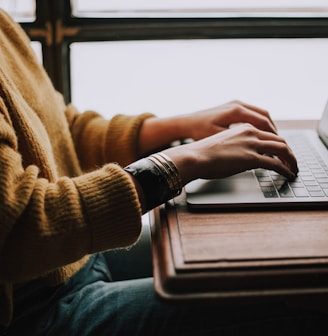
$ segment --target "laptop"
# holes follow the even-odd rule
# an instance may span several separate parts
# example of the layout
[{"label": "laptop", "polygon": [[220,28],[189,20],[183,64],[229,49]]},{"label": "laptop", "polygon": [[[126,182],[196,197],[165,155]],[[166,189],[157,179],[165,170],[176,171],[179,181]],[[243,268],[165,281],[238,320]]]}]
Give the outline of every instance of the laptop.
[{"label": "laptop", "polygon": [[266,208],[288,209],[322,208],[328,207],[328,102],[316,129],[303,129],[283,130],[279,131],[280,135],[285,138],[298,160],[299,173],[297,179],[290,181],[273,171],[261,169],[250,170],[227,178],[211,180],[198,179],[185,186],[187,206],[190,210],[223,209],[246,210]]}]

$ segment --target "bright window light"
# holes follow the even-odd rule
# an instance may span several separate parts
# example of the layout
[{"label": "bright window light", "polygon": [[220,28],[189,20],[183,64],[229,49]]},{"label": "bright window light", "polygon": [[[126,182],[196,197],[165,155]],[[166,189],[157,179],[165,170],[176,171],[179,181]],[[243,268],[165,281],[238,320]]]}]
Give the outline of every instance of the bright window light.
[{"label": "bright window light", "polygon": [[176,16],[183,17],[192,17],[196,16],[207,17],[218,17],[233,16],[242,17],[253,16],[270,17],[279,16],[300,17],[315,16],[324,17],[328,16],[328,7],[327,0],[201,0],[159,0],[155,1],[143,0],[72,0],[73,12],[75,16],[114,17],[137,17],[141,16],[160,17],[164,16],[172,17]]},{"label": "bright window light", "polygon": [[32,49],[33,49],[40,64],[42,64],[43,63],[42,58],[42,47],[41,43],[36,41],[32,41],[31,44]]},{"label": "bright window light", "polygon": [[238,99],[264,108],[270,111],[274,119],[318,119],[328,98],[327,82],[328,74],[328,39],[226,39],[218,40],[129,41],[115,42],[76,43],[71,46],[72,92],[73,103],[81,110],[94,109],[108,117],[117,113],[134,114],[145,112],[152,112],[159,116],[167,116],[195,111]]},{"label": "bright window light", "polygon": [[16,21],[21,22],[31,22],[35,20],[35,0],[0,0],[0,7],[9,13]]}]

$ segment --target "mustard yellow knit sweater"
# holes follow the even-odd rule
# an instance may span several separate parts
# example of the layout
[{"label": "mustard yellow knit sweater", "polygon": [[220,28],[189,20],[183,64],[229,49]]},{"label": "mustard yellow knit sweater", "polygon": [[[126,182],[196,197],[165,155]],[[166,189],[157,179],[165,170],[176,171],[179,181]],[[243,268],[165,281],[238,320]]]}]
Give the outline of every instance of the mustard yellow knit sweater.
[{"label": "mustard yellow knit sweater", "polygon": [[89,111],[79,115],[72,105],[65,106],[62,97],[54,89],[45,72],[39,64],[30,48],[30,42],[18,24],[14,23],[4,12],[0,11],[0,325],[9,325],[12,315],[12,296],[14,288],[33,279],[42,277],[49,285],[58,284],[68,279],[84,265],[90,254],[103,250],[131,245],[138,239],[141,227],[141,209],[135,189],[121,167],[137,159],[137,150],[136,146],[140,124],[151,114],[144,114],[136,117],[119,115],[108,122],[95,112]]}]

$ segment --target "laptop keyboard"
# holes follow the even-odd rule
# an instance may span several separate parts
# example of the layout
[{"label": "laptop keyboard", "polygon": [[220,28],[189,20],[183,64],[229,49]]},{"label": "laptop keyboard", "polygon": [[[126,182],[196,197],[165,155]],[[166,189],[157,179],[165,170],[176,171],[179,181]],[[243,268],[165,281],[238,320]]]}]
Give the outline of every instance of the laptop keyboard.
[{"label": "laptop keyboard", "polygon": [[293,136],[287,140],[288,142],[298,160],[299,174],[293,181],[289,181],[284,177],[273,171],[262,169],[255,169],[255,175],[257,178],[264,196],[267,198],[280,198],[315,197],[323,197],[328,196],[328,167],[313,147],[302,136]]}]

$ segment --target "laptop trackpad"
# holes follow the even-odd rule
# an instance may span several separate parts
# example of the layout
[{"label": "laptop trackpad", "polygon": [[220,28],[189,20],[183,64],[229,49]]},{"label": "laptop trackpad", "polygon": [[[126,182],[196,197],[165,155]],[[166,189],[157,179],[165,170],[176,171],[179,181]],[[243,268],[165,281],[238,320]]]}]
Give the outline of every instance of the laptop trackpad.
[{"label": "laptop trackpad", "polygon": [[200,179],[190,182],[185,188],[187,195],[187,203],[190,205],[207,205],[209,206],[217,204],[218,206],[226,204],[245,204],[256,201],[263,201],[264,197],[253,171],[247,171],[228,178],[212,180],[206,180]]}]

